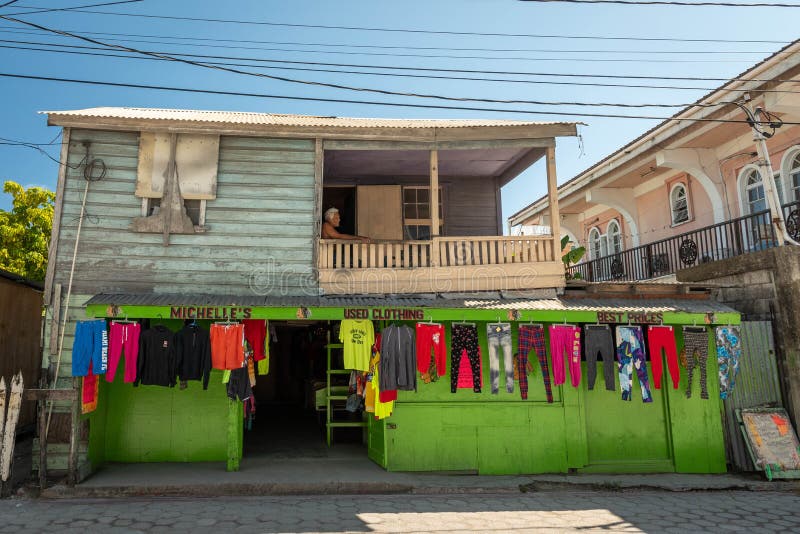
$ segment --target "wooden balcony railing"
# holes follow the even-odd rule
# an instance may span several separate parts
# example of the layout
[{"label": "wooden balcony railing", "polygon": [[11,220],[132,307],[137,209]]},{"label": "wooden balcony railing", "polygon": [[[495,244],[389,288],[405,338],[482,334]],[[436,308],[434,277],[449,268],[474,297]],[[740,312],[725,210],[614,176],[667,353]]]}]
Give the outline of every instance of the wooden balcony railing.
[{"label": "wooden balcony railing", "polygon": [[[566,269],[569,276],[589,281],[633,281],[650,279],[672,274],[679,270],[718,260],[729,258],[778,246],[774,228],[771,223],[769,210],[759,212],[702,228],[610,255],[584,262]],[[800,202],[793,202],[782,206],[788,234],[797,241],[800,236]]]},{"label": "wooden balcony railing", "polygon": [[379,242],[365,243],[347,240],[320,240],[318,262],[321,286],[325,292],[334,294],[383,293],[406,293],[516,289],[559,287],[564,285],[563,266],[560,259],[560,244],[556,244],[552,236],[508,236],[438,237],[428,241]]}]

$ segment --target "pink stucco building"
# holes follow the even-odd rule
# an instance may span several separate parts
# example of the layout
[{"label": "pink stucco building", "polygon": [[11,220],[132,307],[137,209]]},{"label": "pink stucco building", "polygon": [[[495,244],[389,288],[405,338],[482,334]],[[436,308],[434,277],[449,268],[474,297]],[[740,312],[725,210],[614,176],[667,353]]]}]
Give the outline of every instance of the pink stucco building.
[{"label": "pink stucco building", "polygon": [[[800,41],[794,42],[730,81],[558,187],[561,232],[588,249],[583,262],[568,271],[586,280],[634,280],[669,276],[683,268],[768,248],[778,244],[765,199],[765,168],[744,111],[735,102],[769,112],[760,128],[767,136],[768,151],[789,235],[800,239],[797,208],[800,203]],[[547,197],[543,197],[508,218],[512,231],[520,225],[549,225]]]}]

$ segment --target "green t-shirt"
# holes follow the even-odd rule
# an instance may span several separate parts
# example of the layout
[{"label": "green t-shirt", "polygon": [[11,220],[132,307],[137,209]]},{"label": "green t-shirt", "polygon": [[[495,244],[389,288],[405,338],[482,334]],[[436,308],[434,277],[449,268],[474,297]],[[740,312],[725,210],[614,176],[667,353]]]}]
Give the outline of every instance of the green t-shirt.
[{"label": "green t-shirt", "polygon": [[360,320],[348,319],[341,322],[339,334],[339,340],[344,344],[344,368],[363,371],[368,371],[372,345],[374,344],[374,329],[371,320]]}]

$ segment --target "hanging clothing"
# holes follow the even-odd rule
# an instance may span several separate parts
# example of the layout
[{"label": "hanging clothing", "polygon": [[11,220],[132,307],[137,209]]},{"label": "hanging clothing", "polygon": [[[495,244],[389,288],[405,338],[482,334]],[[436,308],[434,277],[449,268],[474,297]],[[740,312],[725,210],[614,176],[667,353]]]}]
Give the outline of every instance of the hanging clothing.
[{"label": "hanging clothing", "polygon": [[716,328],[715,336],[716,342],[717,358],[719,370],[718,372],[720,385],[720,399],[727,399],[734,389],[736,375],[738,374],[739,368],[739,361],[741,354],[741,340],[739,327],[735,326],[721,326]]},{"label": "hanging clothing", "polygon": [[107,382],[113,382],[120,359],[124,350],[124,383],[130,383],[134,382],[136,378],[139,343],[139,339],[141,332],[141,325],[137,323],[124,323],[112,321],[109,328],[108,341],[109,346],[108,355],[108,366],[105,377]]},{"label": "hanging clothing", "polygon": [[232,400],[236,400],[245,401],[252,397],[252,390],[248,374],[247,367],[245,366],[230,371],[230,377],[227,386],[227,396]]},{"label": "hanging clothing", "polygon": [[617,355],[620,385],[622,392],[622,400],[632,401],[632,372],[635,367],[642,391],[642,402],[647,403],[652,402],[648,379],[642,328],[638,326],[616,326]]},{"label": "hanging clothing", "polygon": [[91,360],[90,362],[87,375],[82,377],[81,404],[81,413],[86,414],[96,410],[99,396],[99,377],[93,373]]},{"label": "hanging clothing", "polygon": [[577,388],[580,382],[581,376],[581,347],[580,330],[577,326],[569,325],[558,325],[554,324],[549,326],[551,355],[554,384],[560,385],[565,383],[565,374],[564,355],[566,353],[572,386]]},{"label": "hanging clothing", "polygon": [[615,360],[615,350],[612,333],[608,325],[588,325],[584,327],[584,344],[587,372],[587,385],[589,390],[593,390],[595,384],[597,372],[597,359],[598,353],[601,357],[603,362],[603,372],[605,385],[605,389],[609,391],[615,391],[615,374],[617,371],[617,366]]},{"label": "hanging clothing", "polygon": [[415,336],[414,331],[411,327],[404,325],[399,326],[390,325],[381,332],[380,363],[380,391],[397,390],[416,391],[416,371]]},{"label": "hanging clothing", "polygon": [[528,399],[528,374],[533,372],[533,366],[529,361],[527,353],[518,353],[514,355],[514,379],[519,382],[521,397],[522,401]]},{"label": "hanging clothing", "polygon": [[553,403],[553,399],[551,381],[546,353],[544,329],[541,325],[526,325],[524,324],[519,327],[519,353],[528,355],[532,349],[535,352],[539,361],[540,367],[542,374],[546,397],[548,403]]},{"label": "hanging clothing", "polygon": [[369,367],[369,363],[371,354],[371,348],[375,339],[373,323],[369,320],[361,320],[347,319],[340,322],[339,341],[343,343],[343,356],[345,369],[367,371]]},{"label": "hanging clothing", "polygon": [[[444,326],[440,324],[416,323],[416,338],[417,370],[422,374],[432,377],[431,369],[433,369],[438,377],[446,375],[446,353],[447,351]],[[433,359],[431,354],[433,351]]]},{"label": "hanging clothing", "polygon": [[144,385],[154,385],[174,387],[176,383],[176,359],[174,347],[174,335],[165,325],[158,325],[141,333],[139,352],[137,364],[137,376],[133,386]]},{"label": "hanging clothing", "polygon": [[683,327],[684,345],[687,364],[687,382],[686,397],[690,399],[692,394],[691,390],[693,377],[695,368],[699,366],[700,372],[700,377],[701,399],[708,399],[707,382],[708,336],[707,330],[703,327],[687,327]]},{"label": "hanging clothing", "polygon": [[385,401],[381,400],[380,379],[380,366],[381,356],[380,351],[375,351],[370,362],[370,371],[371,377],[367,384],[367,394],[365,400],[365,410],[374,414],[375,419],[379,420],[388,417],[393,413],[394,401]]},{"label": "hanging clothing", "polygon": [[504,370],[506,382],[506,391],[513,394],[514,388],[512,343],[511,338],[511,325],[508,323],[489,323],[486,326],[490,373],[491,393],[495,395],[499,393],[499,350],[502,349],[504,357]]},{"label": "hanging clothing", "polygon": [[661,389],[661,380],[663,373],[662,349],[666,355],[667,366],[673,385],[673,389],[678,389],[680,375],[677,350],[674,335],[673,327],[669,326],[648,326],[648,345],[655,389]]},{"label": "hanging clothing", "polygon": [[456,394],[459,376],[454,370],[459,369],[462,358],[462,354],[465,354],[469,360],[472,372],[473,384],[473,392],[477,393],[481,393],[480,368],[481,365],[480,358],[477,331],[475,325],[461,324],[454,323],[451,327],[452,332],[451,355],[451,392]]},{"label": "hanging clothing", "polygon": [[245,361],[244,344],[244,325],[240,324],[212,324],[210,328],[211,360],[213,369],[230,370],[241,368]]},{"label": "hanging clothing", "polygon": [[[457,389],[473,389],[474,385],[473,374],[471,365],[473,365],[469,358],[466,349],[463,349],[459,365],[458,374]],[[482,353],[480,347],[478,347],[478,371],[479,385],[483,388],[482,363]]]},{"label": "hanging clothing", "polygon": [[269,345],[272,338],[271,332],[273,328],[271,325],[267,324],[267,327],[265,335],[265,347],[264,358],[256,362],[257,372],[258,375],[265,375],[269,373],[270,353],[270,349]]},{"label": "hanging clothing", "polygon": [[260,319],[246,319],[242,321],[244,328],[244,337],[249,342],[253,352],[253,357],[256,362],[260,361],[266,358],[267,325],[266,320]]},{"label": "hanging clothing", "polygon": [[104,374],[107,368],[108,354],[108,340],[105,320],[93,320],[91,321],[77,321],[72,351],[72,376],[87,376],[91,361],[94,374]]},{"label": "hanging clothing", "polygon": [[176,333],[174,341],[175,346],[177,375],[182,382],[192,380],[202,381],[203,389],[207,390],[211,368],[211,349],[210,336],[208,332],[196,324],[188,324]]}]

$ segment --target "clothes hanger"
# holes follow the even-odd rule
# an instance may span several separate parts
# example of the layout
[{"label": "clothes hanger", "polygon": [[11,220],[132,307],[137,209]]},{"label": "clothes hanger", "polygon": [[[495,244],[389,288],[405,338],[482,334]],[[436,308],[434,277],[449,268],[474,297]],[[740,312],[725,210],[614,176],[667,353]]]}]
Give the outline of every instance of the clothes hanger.
[{"label": "clothes hanger", "polygon": [[456,324],[467,326],[471,326],[474,327],[475,325],[475,323],[469,322],[465,322],[465,317],[462,317],[462,320]]},{"label": "clothes hanger", "polygon": [[127,314],[126,314],[123,319],[116,319],[112,320],[113,323],[122,324],[138,324],[137,321],[133,320],[129,320]]},{"label": "clothes hanger", "polygon": [[226,326],[233,325],[237,325],[241,323],[238,321],[225,320],[227,321],[218,321],[213,323],[213,324]]}]

